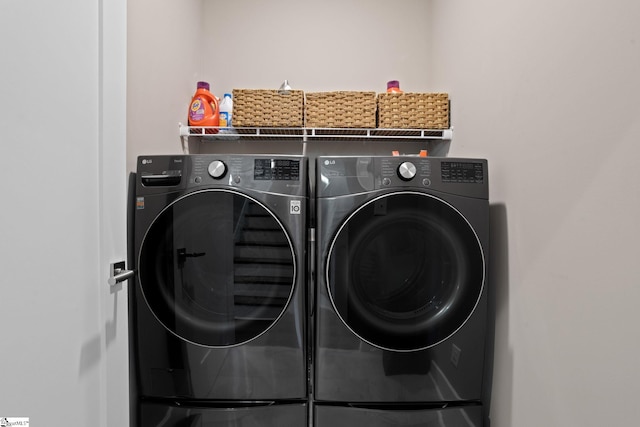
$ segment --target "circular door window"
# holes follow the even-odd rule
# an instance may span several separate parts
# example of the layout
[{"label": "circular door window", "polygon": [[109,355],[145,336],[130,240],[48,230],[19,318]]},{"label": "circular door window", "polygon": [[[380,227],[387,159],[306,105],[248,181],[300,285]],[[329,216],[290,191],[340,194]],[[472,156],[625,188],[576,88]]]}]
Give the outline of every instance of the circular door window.
[{"label": "circular door window", "polygon": [[295,258],[291,241],[280,221],[261,203],[241,193],[221,190],[207,190],[193,193],[178,199],[162,211],[150,226],[142,243],[139,255],[139,282],[146,302],[157,319],[172,333],[189,342],[211,347],[239,345],[260,336],[276,323],[286,308],[293,292],[296,272]]},{"label": "circular door window", "polygon": [[463,325],[473,312],[480,298],[484,284],[484,254],[474,230],[460,212],[442,200],[423,193],[406,192],[385,195],[370,201],[354,212],[340,227],[329,249],[326,273],[329,293],[334,308],[347,327],[364,341],[381,348],[396,351],[414,351],[428,348],[449,337]]}]

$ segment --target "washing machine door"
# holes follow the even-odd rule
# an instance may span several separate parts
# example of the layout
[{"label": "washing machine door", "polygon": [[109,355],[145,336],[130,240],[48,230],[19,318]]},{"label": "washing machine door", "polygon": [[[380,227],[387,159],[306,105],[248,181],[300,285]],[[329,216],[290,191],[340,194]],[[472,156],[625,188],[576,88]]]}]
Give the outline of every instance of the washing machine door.
[{"label": "washing machine door", "polygon": [[139,252],[139,283],[148,306],[158,320],[172,333],[189,342],[210,347],[236,346],[257,338],[274,325],[283,314],[293,293],[296,271],[295,259],[291,240],[281,222],[265,205],[242,193],[223,190],[207,190],[189,194],[173,202],[156,217],[145,236]]},{"label": "washing machine door", "polygon": [[330,246],[327,259],[326,278],[330,298],[334,308],[345,325],[361,339],[377,347],[394,351],[414,351],[429,348],[446,339],[458,330],[472,314],[481,296],[484,284],[484,257],[482,247],[474,230],[461,213],[443,200],[424,193],[404,192],[386,194],[366,203],[349,216],[338,230]]}]

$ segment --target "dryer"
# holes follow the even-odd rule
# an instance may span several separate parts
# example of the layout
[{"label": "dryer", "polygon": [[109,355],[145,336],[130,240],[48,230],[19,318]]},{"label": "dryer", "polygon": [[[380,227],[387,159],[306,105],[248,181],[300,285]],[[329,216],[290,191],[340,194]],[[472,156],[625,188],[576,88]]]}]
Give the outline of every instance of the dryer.
[{"label": "dryer", "polygon": [[132,426],[188,426],[212,425],[257,426],[307,425],[308,372],[307,305],[306,280],[308,187],[306,158],[294,156],[232,155],[176,155],[172,156],[139,156],[137,166],[135,194],[132,201],[134,214],[133,260],[138,273],[135,286],[130,287],[130,342],[132,413]]},{"label": "dryer", "polygon": [[359,425],[381,427],[416,426],[482,426],[487,415],[487,339],[488,317],[487,276],[489,233],[488,174],[486,159],[372,156],[368,157],[318,157],[316,165],[316,288],[314,306],[314,342],[313,375],[314,419],[317,427],[337,427]]}]

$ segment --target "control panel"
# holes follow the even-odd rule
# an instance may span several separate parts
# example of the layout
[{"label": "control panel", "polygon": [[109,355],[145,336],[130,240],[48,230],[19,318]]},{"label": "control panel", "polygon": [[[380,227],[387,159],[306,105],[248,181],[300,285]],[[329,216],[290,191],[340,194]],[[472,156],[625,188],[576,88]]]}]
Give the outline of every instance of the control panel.
[{"label": "control panel", "polygon": [[190,165],[187,185],[196,188],[208,185],[220,185],[271,192],[282,194],[297,194],[305,188],[305,166],[303,157],[287,156],[235,155],[207,155],[190,155],[188,161]]},{"label": "control panel", "polygon": [[317,168],[316,191],[319,198],[362,193],[378,190],[426,190],[477,198],[488,198],[487,159],[401,156],[371,156],[367,157],[347,156],[327,156],[318,158]]},{"label": "control panel", "polygon": [[254,164],[254,180],[268,180],[291,181],[300,181],[300,163],[298,160],[282,159],[255,159]]},{"label": "control panel", "polygon": [[403,186],[431,186],[432,166],[430,159],[418,158],[407,160],[406,158],[394,157],[379,158],[378,172],[380,175],[380,183],[382,187]]},{"label": "control panel", "polygon": [[379,158],[378,171],[382,187],[411,185],[416,186],[430,187],[437,184],[484,184],[486,179],[485,172],[487,162],[483,160],[461,159],[454,159],[450,160],[422,158],[411,159],[396,157]]},{"label": "control panel", "polygon": [[483,184],[485,177],[484,167],[483,163],[467,161],[443,161],[441,164],[441,174],[442,182],[447,183],[468,183]]},{"label": "control panel", "polygon": [[286,195],[297,196],[305,195],[307,190],[307,174],[308,160],[301,156],[255,155],[245,155],[241,154],[231,155],[197,154],[199,155],[166,155],[142,156],[138,158],[136,187],[139,194],[157,194],[182,190],[192,190],[234,187],[239,189],[254,190]]}]

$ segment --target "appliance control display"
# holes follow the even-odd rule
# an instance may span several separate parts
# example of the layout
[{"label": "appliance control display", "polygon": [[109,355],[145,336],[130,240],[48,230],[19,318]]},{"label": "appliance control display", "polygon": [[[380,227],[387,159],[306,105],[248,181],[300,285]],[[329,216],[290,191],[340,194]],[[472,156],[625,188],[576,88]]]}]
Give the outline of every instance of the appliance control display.
[{"label": "appliance control display", "polygon": [[441,175],[443,183],[475,183],[479,184],[484,183],[484,169],[482,163],[474,162],[441,162]]},{"label": "appliance control display", "polygon": [[296,160],[278,159],[255,159],[254,166],[254,180],[267,180],[296,181],[300,181],[300,162]]}]

